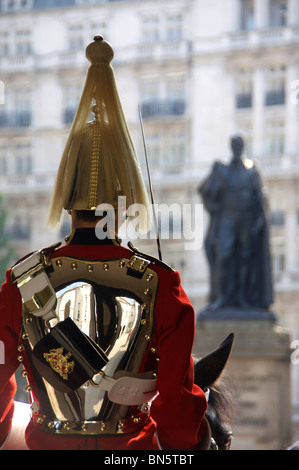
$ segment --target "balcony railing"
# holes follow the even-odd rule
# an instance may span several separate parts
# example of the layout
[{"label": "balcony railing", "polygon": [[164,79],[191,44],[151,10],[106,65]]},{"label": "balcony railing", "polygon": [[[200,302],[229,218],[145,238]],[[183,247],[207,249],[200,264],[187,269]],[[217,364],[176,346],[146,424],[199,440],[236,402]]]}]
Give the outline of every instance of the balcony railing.
[{"label": "balcony railing", "polygon": [[285,221],[285,216],[284,212],[280,211],[272,211],[270,215],[270,222],[272,226],[277,227],[281,227],[284,225]]},{"label": "balcony railing", "polygon": [[22,127],[20,128],[30,127],[32,122],[32,115],[30,111],[2,111],[4,112],[0,112],[0,128],[5,128]]},{"label": "balcony railing", "polygon": [[285,103],[285,90],[283,89],[280,90],[270,91],[266,93],[265,102],[266,106],[280,105],[284,105]]},{"label": "balcony railing", "polygon": [[236,96],[236,105],[237,109],[251,108],[252,106],[252,97],[251,93],[247,93],[249,94],[240,94]]},{"label": "balcony railing", "polygon": [[184,100],[158,100],[154,101],[150,101],[142,103],[141,109],[143,118],[155,118],[171,116],[181,116],[185,114],[185,110],[186,106]]},{"label": "balcony railing", "polygon": [[34,173],[19,175],[0,175],[0,186],[1,190],[4,194],[8,194],[23,195],[26,193],[31,193],[36,191],[40,192],[44,192],[48,193],[52,190],[56,175],[54,171],[52,172],[38,173]]}]

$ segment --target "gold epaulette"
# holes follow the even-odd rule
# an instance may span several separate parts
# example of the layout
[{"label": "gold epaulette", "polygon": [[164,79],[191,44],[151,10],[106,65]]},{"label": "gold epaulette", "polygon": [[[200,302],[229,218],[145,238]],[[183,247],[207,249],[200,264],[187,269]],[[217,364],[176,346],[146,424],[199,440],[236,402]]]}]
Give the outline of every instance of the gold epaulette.
[{"label": "gold epaulette", "polygon": [[133,242],[128,242],[128,246],[137,256],[142,258],[146,260],[150,263],[161,266],[167,269],[172,272],[176,272],[175,271],[173,268],[162,261],[152,256],[142,252],[137,249],[132,243]]}]

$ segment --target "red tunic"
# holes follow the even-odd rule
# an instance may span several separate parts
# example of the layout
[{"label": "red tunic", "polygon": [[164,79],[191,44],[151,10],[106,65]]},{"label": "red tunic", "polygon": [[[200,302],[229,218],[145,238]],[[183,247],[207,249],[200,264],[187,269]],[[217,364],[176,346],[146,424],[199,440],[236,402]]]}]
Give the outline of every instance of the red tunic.
[{"label": "red tunic", "polygon": [[[158,369],[157,386],[158,394],[151,406],[150,419],[144,428],[133,433],[110,437],[74,437],[53,435],[38,429],[30,422],[26,431],[26,441],[29,449],[62,449],[66,450],[79,449],[127,450],[159,450],[156,435],[163,449],[172,450],[184,450],[196,448],[198,442],[202,440],[206,432],[206,425],[204,417],[207,405],[204,393],[193,381],[193,361],[191,355],[194,338],[194,311],[186,294],[181,286],[179,273],[171,270],[158,261],[152,262],[150,266],[159,276],[159,285],[156,300],[154,318],[155,332],[144,356],[140,372]],[[11,281],[10,271],[8,271],[0,293],[0,339],[5,345],[5,363],[0,365],[0,446],[5,440],[10,428],[13,414],[13,397],[16,389],[14,373],[19,365],[18,357],[20,353],[17,348],[21,343],[20,335],[21,323],[21,298],[18,288]],[[52,254],[52,258],[65,256],[91,260],[102,260],[129,257],[133,255],[132,251],[109,241],[92,244],[81,244],[80,238],[74,237],[70,243],[55,250]],[[152,347],[156,348],[159,359],[158,368],[150,351]],[[22,351],[24,367],[30,371],[26,353]]]}]

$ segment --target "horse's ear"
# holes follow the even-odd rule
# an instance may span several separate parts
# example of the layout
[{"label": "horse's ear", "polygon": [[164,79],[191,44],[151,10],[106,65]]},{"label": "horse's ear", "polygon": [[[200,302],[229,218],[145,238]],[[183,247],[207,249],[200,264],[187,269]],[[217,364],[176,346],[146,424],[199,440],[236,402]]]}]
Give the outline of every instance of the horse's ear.
[{"label": "horse's ear", "polygon": [[234,339],[234,333],[231,333],[221,344],[218,349],[201,359],[195,364],[194,369],[194,383],[203,389],[210,386],[218,379],[222,372],[225,366],[230,355]]}]

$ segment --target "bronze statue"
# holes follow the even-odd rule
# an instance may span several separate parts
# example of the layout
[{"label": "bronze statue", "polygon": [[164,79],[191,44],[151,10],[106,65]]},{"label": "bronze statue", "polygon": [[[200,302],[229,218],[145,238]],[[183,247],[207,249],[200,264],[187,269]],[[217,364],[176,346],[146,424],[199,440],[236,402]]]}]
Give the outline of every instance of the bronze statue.
[{"label": "bronze statue", "polygon": [[210,281],[209,310],[217,310],[227,307],[237,307],[248,310],[256,308],[267,309],[273,303],[273,296],[268,228],[266,209],[266,202],[259,173],[253,162],[248,165],[241,159],[244,148],[244,141],[241,136],[237,135],[231,138],[231,145],[233,156],[228,166],[219,162],[215,163],[211,173],[199,188],[205,207],[210,215],[210,224],[205,242],[206,255],[210,266]]}]

